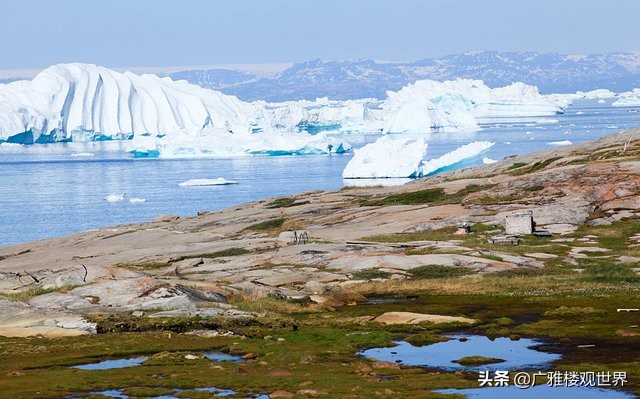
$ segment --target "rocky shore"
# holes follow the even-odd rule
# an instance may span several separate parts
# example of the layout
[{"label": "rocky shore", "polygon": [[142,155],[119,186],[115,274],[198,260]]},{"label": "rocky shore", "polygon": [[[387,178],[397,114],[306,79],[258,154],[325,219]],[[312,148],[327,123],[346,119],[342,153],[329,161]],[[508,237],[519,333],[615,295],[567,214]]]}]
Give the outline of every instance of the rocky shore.
[{"label": "rocky shore", "polygon": [[[231,306],[228,299],[240,296],[247,298],[271,297],[335,307],[368,300],[351,287],[364,281],[399,281],[411,279],[413,270],[430,266],[457,267],[474,276],[516,269],[538,270],[560,257],[568,265],[589,253],[605,253],[594,238],[572,238],[572,233],[583,226],[600,226],[640,218],[640,128],[608,136],[596,141],[503,160],[498,163],[446,173],[398,187],[347,188],[334,192],[307,192],[284,198],[269,199],[240,205],[217,212],[201,212],[194,217],[160,216],[152,222],[117,226],[82,232],[74,235],[0,248],[0,336],[43,336],[51,337],[95,333],[96,325],[89,321],[92,315],[125,313],[140,317],[177,316],[220,316],[226,318],[251,318],[255,314]],[[502,234],[507,214],[521,210],[531,211],[537,227],[554,235],[550,242],[571,245],[568,253],[559,255],[542,247],[534,252],[513,253],[486,242],[486,236]],[[483,234],[483,245],[473,246],[453,232],[463,221],[472,225],[472,234]],[[618,257],[612,262],[639,263],[640,258]]]}]

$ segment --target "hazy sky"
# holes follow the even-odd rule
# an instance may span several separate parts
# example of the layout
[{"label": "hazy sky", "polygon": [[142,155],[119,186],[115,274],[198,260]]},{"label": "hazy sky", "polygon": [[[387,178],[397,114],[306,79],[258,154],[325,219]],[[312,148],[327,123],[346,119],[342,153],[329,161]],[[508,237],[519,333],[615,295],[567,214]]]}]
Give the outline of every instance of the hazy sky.
[{"label": "hazy sky", "polygon": [[640,1],[634,0],[346,0],[0,0],[0,69],[39,68],[62,62],[86,62],[112,67],[193,65],[296,62],[319,58],[330,60],[369,58],[392,61],[409,61],[474,50],[534,51],[585,54],[607,52],[640,50]]}]

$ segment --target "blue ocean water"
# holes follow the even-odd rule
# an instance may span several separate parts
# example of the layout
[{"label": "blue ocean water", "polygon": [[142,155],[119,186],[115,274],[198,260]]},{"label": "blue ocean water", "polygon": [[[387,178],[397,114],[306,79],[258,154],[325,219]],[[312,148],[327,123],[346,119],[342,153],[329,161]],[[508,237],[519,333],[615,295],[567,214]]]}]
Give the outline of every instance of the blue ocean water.
[{"label": "blue ocean water", "polygon": [[[263,156],[207,159],[159,160],[134,160],[129,152],[127,142],[64,143],[24,146],[0,145],[0,246],[63,235],[88,229],[149,220],[160,214],[193,215],[200,211],[221,209],[244,202],[310,190],[337,190],[345,185],[340,175],[352,155],[285,156],[273,157]],[[526,153],[551,148],[549,143],[567,140],[578,143],[640,125],[640,113],[636,109],[611,107],[609,102],[583,101],[575,104],[564,114],[551,117],[495,121],[485,125],[483,131],[467,133],[428,133],[428,158],[434,158],[472,141],[487,140],[497,143],[484,156],[497,160],[509,155]],[[218,178],[237,181],[235,185],[197,187],[183,187],[178,184],[191,179]],[[139,203],[105,201],[105,196],[122,193],[147,200]],[[374,135],[350,135],[345,139],[357,148],[376,139]],[[474,163],[483,162],[481,156]]]}]

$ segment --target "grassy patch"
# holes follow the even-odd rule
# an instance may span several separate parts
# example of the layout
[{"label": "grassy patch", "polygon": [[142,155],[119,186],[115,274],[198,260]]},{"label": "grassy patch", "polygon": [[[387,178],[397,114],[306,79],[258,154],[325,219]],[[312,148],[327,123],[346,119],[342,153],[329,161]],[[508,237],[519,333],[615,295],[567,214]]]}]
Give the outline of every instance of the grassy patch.
[{"label": "grassy patch", "polygon": [[244,255],[252,252],[246,248],[236,247],[232,247],[226,249],[210,253],[206,253],[186,256],[185,258],[209,258],[209,259],[213,258],[228,257]]},{"label": "grassy patch", "polygon": [[527,167],[521,167],[516,170],[512,170],[510,174],[516,176],[528,174],[536,172],[541,170],[545,168],[552,163],[562,158],[560,157],[553,157],[551,158],[537,162]]},{"label": "grassy patch", "polygon": [[146,271],[159,269],[171,266],[171,263],[167,262],[144,262],[140,263],[119,263],[114,266],[118,267],[136,271]]},{"label": "grassy patch", "polygon": [[13,292],[0,292],[0,296],[1,296],[13,301],[27,301],[37,296],[53,292],[65,292],[73,288],[72,286],[67,287],[55,288],[57,287],[49,288],[44,288],[37,286],[39,287],[33,287],[26,290],[19,291]]},{"label": "grassy patch", "polygon": [[524,191],[530,192],[534,192],[543,190],[546,187],[542,185],[531,185],[533,186],[528,186],[523,188]]},{"label": "grassy patch", "polygon": [[246,230],[269,230],[278,229],[282,227],[286,219],[282,218],[275,218],[277,219],[272,219],[261,222],[251,225],[246,228]]},{"label": "grassy patch", "polygon": [[505,169],[505,171],[508,171],[516,169],[523,167],[527,165],[527,163],[519,162],[515,162],[517,163],[514,163]]},{"label": "grassy patch", "polygon": [[495,358],[479,356],[468,356],[457,360],[453,360],[453,362],[465,366],[477,366],[490,364],[501,363],[505,361],[504,359]]},{"label": "grassy patch", "polygon": [[381,270],[373,268],[369,268],[367,269],[363,269],[355,272],[351,275],[354,279],[365,280],[369,280],[379,278],[385,279],[390,277],[391,273]]},{"label": "grassy patch", "polygon": [[360,202],[360,206],[378,206],[401,205],[442,204],[449,204],[460,203],[466,195],[488,188],[490,186],[483,186],[471,184],[453,194],[447,194],[443,188],[431,188],[410,192],[395,194],[380,198],[367,199]]},{"label": "grassy patch", "polygon": [[581,276],[584,281],[600,283],[640,283],[640,277],[629,266],[617,264],[612,264],[605,260],[600,260],[590,259],[590,265],[585,268],[585,272]]},{"label": "grassy patch", "polygon": [[281,197],[283,198],[278,198],[269,203],[264,206],[270,209],[279,208],[283,208],[297,206],[307,204],[310,202],[308,201],[298,201],[297,199],[289,197]]},{"label": "grassy patch", "polygon": [[449,340],[449,338],[431,331],[428,331],[420,333],[410,335],[404,340],[414,346],[424,346],[440,342],[444,342]]},{"label": "grassy patch", "polygon": [[424,279],[453,278],[476,273],[472,270],[467,268],[442,265],[426,265],[408,270],[408,272],[413,280]]}]

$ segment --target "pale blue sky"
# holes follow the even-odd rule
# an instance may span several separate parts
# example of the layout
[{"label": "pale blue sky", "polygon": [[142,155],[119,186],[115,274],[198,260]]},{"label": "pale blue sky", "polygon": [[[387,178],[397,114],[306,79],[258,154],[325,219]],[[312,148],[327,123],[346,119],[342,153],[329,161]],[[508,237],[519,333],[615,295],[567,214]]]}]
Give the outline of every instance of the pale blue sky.
[{"label": "pale blue sky", "polygon": [[0,69],[39,68],[62,62],[86,62],[112,67],[200,65],[220,64],[297,62],[317,58],[332,60],[369,58],[391,61],[410,61],[475,50],[533,51],[583,54],[640,50],[640,1],[636,0],[395,0],[174,0],[0,0]]}]

